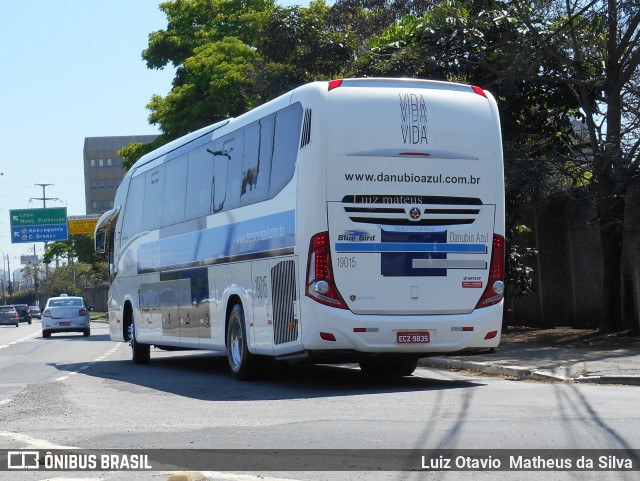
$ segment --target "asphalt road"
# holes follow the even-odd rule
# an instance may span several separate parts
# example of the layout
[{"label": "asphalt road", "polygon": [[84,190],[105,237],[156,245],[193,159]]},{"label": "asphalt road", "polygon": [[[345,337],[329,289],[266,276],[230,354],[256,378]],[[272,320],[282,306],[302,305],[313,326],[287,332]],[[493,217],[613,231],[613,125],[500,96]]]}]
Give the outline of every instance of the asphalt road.
[{"label": "asphalt road", "polygon": [[[117,449],[141,450],[283,449],[397,449],[418,450],[441,449],[489,449],[501,453],[522,449],[555,449],[560,457],[565,449],[640,449],[640,395],[637,387],[525,382],[419,368],[411,378],[377,379],[363,376],[355,366],[299,366],[272,371],[266,379],[251,383],[235,381],[229,373],[225,355],[196,352],[169,353],[153,350],[150,365],[133,366],[128,345],[110,342],[106,324],[93,323],[91,336],[54,334],[49,340],[41,338],[38,320],[30,326],[0,327],[0,448],[13,450],[82,448],[94,450]],[[336,465],[313,466],[314,471],[254,471],[249,461],[240,472],[204,472],[209,480],[251,481],[260,479],[337,480],[504,479],[639,479],[640,471],[541,472],[475,471],[328,471]],[[177,470],[165,468],[152,472],[0,472],[0,479],[36,480],[53,479],[166,479]]]}]

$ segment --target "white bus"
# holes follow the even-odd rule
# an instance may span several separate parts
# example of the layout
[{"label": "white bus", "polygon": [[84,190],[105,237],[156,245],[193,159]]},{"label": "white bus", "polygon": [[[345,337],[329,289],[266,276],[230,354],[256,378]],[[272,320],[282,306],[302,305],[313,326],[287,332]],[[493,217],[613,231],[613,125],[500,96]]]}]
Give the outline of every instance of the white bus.
[{"label": "white bus", "polygon": [[150,360],[150,347],[226,351],[233,376],[239,379],[254,378],[269,359],[315,362],[358,362],[364,372],[411,375],[421,356],[498,346],[502,320],[504,257],[504,180],[499,115],[493,95],[477,87],[443,82],[406,79],[346,79],[306,84],[247,113],[194,132],[142,157],[128,172],[115,195],[114,208],[102,215],[95,230],[96,250],[109,253],[111,283],[108,304],[111,339],[130,343],[135,364]]}]

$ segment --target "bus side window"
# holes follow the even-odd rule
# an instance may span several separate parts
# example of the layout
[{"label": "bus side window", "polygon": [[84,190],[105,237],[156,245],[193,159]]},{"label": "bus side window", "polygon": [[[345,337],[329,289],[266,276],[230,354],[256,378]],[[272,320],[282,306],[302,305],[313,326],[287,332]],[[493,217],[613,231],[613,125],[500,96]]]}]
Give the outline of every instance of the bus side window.
[{"label": "bus side window", "polygon": [[[236,142],[238,135],[241,139],[240,131],[236,131],[215,141],[216,151],[210,152],[213,156],[213,186],[212,197],[213,212],[219,212],[228,209],[234,201],[230,199],[230,203],[227,203],[227,199],[231,197],[226,186],[229,182],[229,177],[232,173],[242,161],[242,148],[237,148],[242,146],[242,141]],[[238,200],[235,200],[236,205]]]},{"label": "bus side window", "polygon": [[[235,208],[239,206],[241,194],[240,195],[242,168],[242,149],[237,152],[235,151],[230,154],[232,158],[228,164],[228,172],[226,176],[226,198],[224,202],[224,210]],[[236,140],[236,145],[242,146],[242,130],[235,132]]]},{"label": "bus side window", "polygon": [[143,214],[143,205],[146,175],[142,174],[133,177],[130,183],[125,206],[121,240],[123,243],[137,235],[141,230]]},{"label": "bus side window", "polygon": [[207,215],[211,212],[211,202],[213,175],[213,160],[212,155],[208,150],[212,150],[213,144],[212,142],[189,153],[187,180],[185,218],[191,219]]},{"label": "bus side window", "polygon": [[275,119],[275,125],[273,154],[270,184],[269,197],[272,198],[286,186],[293,176],[295,169],[295,163],[299,144],[303,109],[299,102],[277,112]]},{"label": "bus side window", "polygon": [[246,205],[268,199],[269,182],[271,163],[271,159],[273,140],[273,116],[269,116],[247,126],[245,129],[244,156],[242,173],[241,196],[241,204]]},{"label": "bus side window", "polygon": [[146,172],[144,203],[143,230],[150,230],[157,229],[161,224],[163,217],[163,204],[165,177],[165,166],[161,165]]},{"label": "bus side window", "polygon": [[168,225],[180,222],[184,220],[185,212],[185,204],[187,185],[188,156],[184,154],[179,157],[170,161],[166,165],[166,178],[170,180],[165,182],[164,191],[164,205],[163,224]]}]

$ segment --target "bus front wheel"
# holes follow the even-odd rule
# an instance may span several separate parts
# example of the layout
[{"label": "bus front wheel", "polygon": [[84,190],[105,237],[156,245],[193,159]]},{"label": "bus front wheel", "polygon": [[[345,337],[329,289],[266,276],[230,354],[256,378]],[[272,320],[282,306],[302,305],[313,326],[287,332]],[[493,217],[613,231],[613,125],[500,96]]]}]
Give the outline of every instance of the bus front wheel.
[{"label": "bus front wheel", "polygon": [[132,350],[132,359],[135,364],[145,364],[149,363],[150,359],[150,345],[137,342],[135,332],[135,327],[133,323],[129,326],[130,332],[130,343]]},{"label": "bus front wheel", "polygon": [[231,310],[228,318],[227,339],[227,349],[229,365],[233,376],[239,380],[247,380],[255,378],[259,373],[259,360],[257,356],[249,352],[247,340],[245,321],[243,310],[241,304],[235,304]]}]

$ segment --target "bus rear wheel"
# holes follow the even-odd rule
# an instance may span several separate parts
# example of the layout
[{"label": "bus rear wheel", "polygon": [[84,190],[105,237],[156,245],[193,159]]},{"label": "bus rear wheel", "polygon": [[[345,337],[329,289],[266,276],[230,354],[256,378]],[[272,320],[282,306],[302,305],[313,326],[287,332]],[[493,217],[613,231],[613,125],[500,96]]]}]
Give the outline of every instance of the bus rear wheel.
[{"label": "bus rear wheel", "polygon": [[137,342],[135,332],[135,327],[133,323],[130,326],[130,343],[132,350],[132,359],[135,364],[146,364],[150,362],[150,345]]},{"label": "bus rear wheel", "polygon": [[245,320],[243,310],[241,304],[235,304],[231,310],[228,318],[227,339],[227,349],[229,365],[233,376],[239,380],[248,380],[256,378],[260,374],[259,363],[259,357],[249,352],[247,340]]}]

